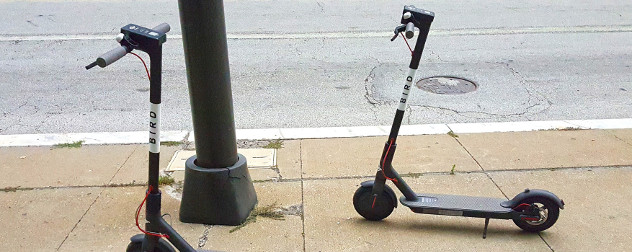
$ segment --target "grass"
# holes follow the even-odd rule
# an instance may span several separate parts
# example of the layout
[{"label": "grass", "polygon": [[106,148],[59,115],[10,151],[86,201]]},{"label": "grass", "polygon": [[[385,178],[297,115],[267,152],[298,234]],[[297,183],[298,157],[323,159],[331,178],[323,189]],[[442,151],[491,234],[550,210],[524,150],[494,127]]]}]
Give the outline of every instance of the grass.
[{"label": "grass", "polygon": [[182,142],[180,141],[165,141],[160,143],[161,146],[167,146],[169,147],[174,146],[178,146],[182,144]]},{"label": "grass", "polygon": [[175,181],[173,177],[165,175],[161,175],[159,178],[159,185],[172,185]]},{"label": "grass", "polygon": [[588,130],[588,128],[574,127],[565,127],[563,128],[556,128],[540,129],[537,131],[573,131],[584,130]]},{"label": "grass", "polygon": [[70,143],[63,143],[54,145],[53,148],[81,148],[84,142],[82,139],[82,141],[78,141]]},{"label": "grass", "polygon": [[450,175],[455,175],[455,166],[456,166],[454,163],[450,172]]},{"label": "grass", "polygon": [[559,131],[570,131],[583,130],[582,128],[578,127],[567,127],[565,128],[559,129]]},{"label": "grass", "polygon": [[456,138],[460,137],[456,134],[455,134],[451,129],[447,134],[452,137]]},{"label": "grass", "polygon": [[257,218],[257,217],[261,217],[268,218],[276,220],[285,220],[284,215],[279,211],[279,207],[277,203],[273,203],[273,204],[261,207],[257,206],[252,210],[250,214],[245,221],[241,224],[230,230],[229,233],[232,233],[238,230],[251,223],[255,223]]},{"label": "grass", "polygon": [[271,140],[267,145],[263,146],[263,148],[270,149],[279,149],[283,147],[283,141],[281,139],[277,139],[275,140]]}]

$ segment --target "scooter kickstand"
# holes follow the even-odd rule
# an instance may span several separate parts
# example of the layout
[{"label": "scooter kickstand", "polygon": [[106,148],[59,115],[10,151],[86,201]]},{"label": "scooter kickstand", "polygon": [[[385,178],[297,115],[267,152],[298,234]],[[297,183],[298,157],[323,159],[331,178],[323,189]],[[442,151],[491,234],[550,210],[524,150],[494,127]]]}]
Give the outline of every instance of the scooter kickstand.
[{"label": "scooter kickstand", "polygon": [[489,222],[489,218],[485,218],[485,224],[484,228],[483,239],[486,239],[486,235]]}]

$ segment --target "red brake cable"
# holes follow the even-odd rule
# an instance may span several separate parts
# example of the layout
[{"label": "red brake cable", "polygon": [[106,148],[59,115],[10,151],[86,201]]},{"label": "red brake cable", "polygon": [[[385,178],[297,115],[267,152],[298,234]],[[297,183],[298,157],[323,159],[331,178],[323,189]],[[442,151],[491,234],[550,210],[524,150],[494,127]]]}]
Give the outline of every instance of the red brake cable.
[{"label": "red brake cable", "polygon": [[409,49],[411,53],[411,55],[413,54],[413,50],[411,48],[406,38],[402,32],[399,33],[401,34]]},{"label": "red brake cable", "polygon": [[140,59],[144,66],[147,74],[148,79],[151,80],[150,74],[148,69],[147,66],[144,61],[138,54],[132,52],[128,52],[133,55],[134,55]]},{"label": "red brake cable", "polygon": [[163,234],[159,233],[149,232],[142,229],[139,224],[139,218],[140,212],[150,193],[152,191],[153,187],[150,185],[148,190],[144,199],[138,208],[136,214],[136,219],[135,217],[136,223],[136,225],[140,231],[147,235],[150,235],[168,239],[170,237],[166,234]]},{"label": "red brake cable", "polygon": [[388,177],[385,173],[384,171],[385,167],[385,162],[389,153],[390,153],[391,147],[393,145],[394,141],[394,139],[392,139],[390,140],[389,149],[388,147],[387,152],[382,161],[382,167],[381,171],[382,171],[384,177],[389,180],[395,183],[398,183],[397,179]]}]

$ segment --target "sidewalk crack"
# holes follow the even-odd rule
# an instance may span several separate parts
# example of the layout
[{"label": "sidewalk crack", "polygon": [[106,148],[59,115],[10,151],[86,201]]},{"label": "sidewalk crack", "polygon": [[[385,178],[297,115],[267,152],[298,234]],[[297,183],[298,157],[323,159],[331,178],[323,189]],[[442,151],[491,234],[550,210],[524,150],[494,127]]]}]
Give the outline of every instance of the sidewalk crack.
[{"label": "sidewalk crack", "polygon": [[202,249],[206,244],[208,240],[208,237],[210,229],[214,226],[210,225],[204,225],[205,229],[203,232],[203,233],[199,239],[198,240],[198,249]]},{"label": "sidewalk crack", "polygon": [[[93,206],[98,200],[102,194],[108,187],[103,187],[97,196],[94,200],[86,210],[70,231],[65,237],[64,239],[56,249],[58,252],[65,242],[74,231]],[[129,160],[131,157],[136,151],[138,147],[138,145],[130,154],[121,165],[120,165],[115,174],[110,180],[107,184],[108,184],[112,181],[114,177]]]},{"label": "sidewalk crack", "polygon": [[623,139],[619,137],[614,133],[611,134],[617,139],[623,142],[628,145],[632,146],[632,143],[630,143],[624,139]]},{"label": "sidewalk crack", "polygon": [[138,150],[139,146],[136,146],[134,149],[126,159],[119,167],[115,173],[110,179],[107,183],[108,185],[112,183],[113,180],[120,171],[128,161],[134,153]]}]

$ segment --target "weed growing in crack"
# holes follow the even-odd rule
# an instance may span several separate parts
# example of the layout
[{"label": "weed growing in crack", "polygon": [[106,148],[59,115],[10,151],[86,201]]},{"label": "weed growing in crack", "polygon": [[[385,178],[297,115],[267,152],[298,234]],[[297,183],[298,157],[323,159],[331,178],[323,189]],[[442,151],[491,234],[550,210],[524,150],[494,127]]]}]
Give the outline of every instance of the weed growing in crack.
[{"label": "weed growing in crack", "polygon": [[166,175],[161,175],[159,178],[159,185],[172,185],[175,181],[173,177]]},{"label": "weed growing in crack", "polygon": [[257,206],[252,210],[250,214],[245,221],[241,224],[230,230],[229,233],[232,233],[238,230],[251,223],[254,223],[259,216],[276,220],[285,220],[284,215],[281,211],[277,203],[273,203],[273,204],[261,207]]},{"label": "weed growing in crack", "polygon": [[182,144],[184,142],[178,141],[163,141],[165,142],[161,142],[160,145],[163,146],[171,147],[172,146],[178,146]]},{"label": "weed growing in crack", "polygon": [[268,149],[281,149],[283,146],[283,141],[281,139],[277,139],[275,140],[271,140],[267,145],[263,146],[263,148]]},{"label": "weed growing in crack", "polygon": [[452,137],[456,138],[460,137],[456,134],[455,134],[451,129],[447,134]]}]

